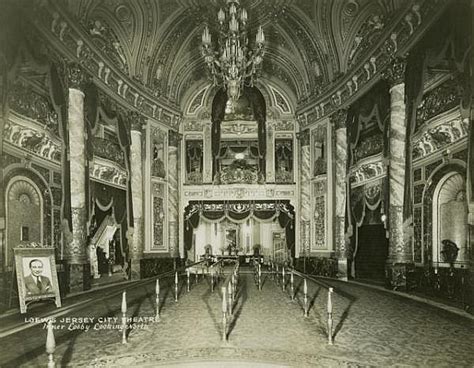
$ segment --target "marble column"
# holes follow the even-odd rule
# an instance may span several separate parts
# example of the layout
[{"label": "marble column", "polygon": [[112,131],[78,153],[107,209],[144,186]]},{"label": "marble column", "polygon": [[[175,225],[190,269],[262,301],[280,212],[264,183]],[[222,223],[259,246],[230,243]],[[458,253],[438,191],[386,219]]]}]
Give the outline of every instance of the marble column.
[{"label": "marble column", "polygon": [[145,123],[143,117],[138,114],[134,113],[129,116],[131,123],[131,135],[130,158],[130,175],[132,196],[133,216],[133,227],[132,244],[129,243],[131,260],[131,279],[134,280],[141,278],[141,269],[140,264],[143,257],[144,247],[143,234],[144,236],[143,208],[144,204],[143,161],[143,157],[142,152],[143,148],[142,141],[142,132],[144,131]]},{"label": "marble column", "polygon": [[402,289],[406,288],[406,276],[408,264],[412,263],[411,245],[411,241],[404,242],[403,213],[406,160],[406,129],[407,125],[406,116],[405,93],[404,73],[405,69],[405,61],[396,59],[383,75],[390,82],[390,94],[391,98],[390,111],[389,145],[390,149],[389,154],[389,187],[390,193],[389,216],[389,252],[386,267],[387,278],[390,282],[390,286],[395,289]]},{"label": "marble column", "polygon": [[203,144],[203,183],[212,183],[213,180],[212,175],[213,170],[212,147],[211,143],[212,135],[211,137],[212,122],[207,122],[203,124],[204,137]]},{"label": "marble column", "polygon": [[346,194],[347,176],[347,132],[346,125],[347,109],[339,109],[330,118],[332,126],[335,128],[335,151],[333,151],[335,156],[335,184],[334,188],[335,194],[335,209],[334,213],[335,217],[335,251],[338,262],[338,278],[346,280],[348,272],[347,267],[347,255],[345,237]]},{"label": "marble column", "polygon": [[171,130],[168,133],[168,211],[169,231],[168,235],[169,241],[169,252],[172,257],[179,257],[179,246],[178,242],[179,238],[179,196],[178,173],[178,151],[180,138],[180,134]]},{"label": "marble column", "polygon": [[85,146],[86,132],[84,112],[84,94],[83,89],[86,79],[85,71],[78,64],[70,64],[67,69],[69,94],[68,101],[68,127],[70,178],[72,229],[71,230],[71,241],[66,245],[67,249],[66,253],[68,262],[69,272],[69,286],[70,292],[77,292],[89,288],[90,284],[90,266],[87,256],[87,233],[86,186],[86,150]]},{"label": "marble column", "polygon": [[296,214],[300,222],[300,250],[299,254],[309,258],[310,254],[311,230],[311,177],[310,132],[308,128],[298,134],[297,137],[299,139],[300,151],[299,179],[299,191],[300,215]]}]

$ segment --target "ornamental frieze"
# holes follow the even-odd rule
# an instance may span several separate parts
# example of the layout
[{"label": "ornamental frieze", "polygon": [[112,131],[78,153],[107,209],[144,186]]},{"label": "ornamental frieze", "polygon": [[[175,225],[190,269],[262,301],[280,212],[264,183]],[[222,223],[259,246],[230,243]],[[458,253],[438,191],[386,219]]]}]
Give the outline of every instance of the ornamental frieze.
[{"label": "ornamental frieze", "polygon": [[199,188],[190,186],[183,191],[184,197],[191,199],[195,198],[196,199],[202,198],[219,200],[238,199],[264,199],[287,198],[295,198],[295,185],[280,185],[276,186],[272,185],[262,185],[254,184],[252,185],[228,185],[224,186],[212,185],[200,185]]},{"label": "ornamental frieze", "polygon": [[[421,3],[413,4],[402,16],[402,21],[397,23],[386,36],[385,41],[372,52],[364,53],[365,59],[360,58],[344,76],[338,80],[337,85],[330,86],[326,91],[318,91],[302,101],[298,113],[298,119],[303,128],[309,125],[338,109],[341,105],[346,105],[356,98],[370,87],[371,82],[378,80],[380,73],[396,56],[405,53],[417,39],[420,32],[427,28],[438,15],[443,12],[447,1],[437,1],[426,0]],[[380,18],[377,22],[372,21],[377,28],[384,22]]]},{"label": "ornamental frieze", "polygon": [[354,158],[356,162],[360,161],[362,159],[382,152],[383,144],[383,138],[382,133],[378,133],[364,138],[361,138],[354,151]]},{"label": "ornamental frieze", "polygon": [[290,121],[277,121],[273,123],[274,127],[274,130],[277,131],[293,131],[294,129],[294,122]]},{"label": "ornamental frieze", "polygon": [[61,163],[61,145],[60,141],[54,138],[44,131],[43,131],[33,123],[28,126],[22,125],[15,121],[10,120],[5,123],[3,140],[21,149],[34,154],[47,160],[57,163]]},{"label": "ornamental frieze", "polygon": [[467,119],[464,120],[459,117],[449,121],[442,123],[431,128],[426,129],[414,137],[412,147],[412,154],[414,160],[423,158],[441,150],[454,143],[466,137],[468,133],[468,123]]},{"label": "ornamental frieze", "polygon": [[[52,3],[45,6],[38,6],[36,10],[37,17],[33,21],[38,30],[43,37],[52,41],[59,53],[71,59],[70,55],[74,55],[74,60],[80,64],[85,70],[101,82],[101,88],[116,96],[128,105],[138,110],[143,114],[156,119],[173,128],[178,128],[180,114],[176,106],[168,106],[161,102],[159,107],[157,103],[158,98],[148,91],[136,81],[130,79],[115,63],[110,55],[99,47],[90,37],[90,32],[101,32],[100,25],[94,30],[95,24],[87,32],[71,22],[59,6]],[[166,118],[161,121],[160,114]]]},{"label": "ornamental frieze", "polygon": [[351,168],[350,173],[350,178],[351,186],[354,187],[362,185],[368,181],[381,177],[386,175],[386,168],[381,155],[377,155],[358,163],[357,165]]},{"label": "ornamental frieze", "polygon": [[90,167],[90,175],[93,179],[117,186],[122,187],[126,187],[127,180],[128,176],[126,170],[119,166],[113,162],[95,157],[91,166]]}]

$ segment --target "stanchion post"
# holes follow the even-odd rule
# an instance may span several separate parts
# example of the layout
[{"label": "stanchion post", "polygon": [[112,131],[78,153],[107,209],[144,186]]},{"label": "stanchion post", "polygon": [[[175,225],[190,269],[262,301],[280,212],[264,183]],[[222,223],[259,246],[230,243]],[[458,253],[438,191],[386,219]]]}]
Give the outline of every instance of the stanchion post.
[{"label": "stanchion post", "polygon": [[227,303],[226,286],[222,287],[222,310],[223,318],[222,322],[223,324],[222,339],[223,341],[227,341],[227,310],[228,308]]},{"label": "stanchion post", "polygon": [[156,320],[160,321],[160,286],[159,279],[157,279],[156,282],[155,290],[156,294]]},{"label": "stanchion post", "polygon": [[178,277],[178,273],[176,270],[175,275],[175,302],[178,302],[178,291],[179,293],[178,286],[179,281]]},{"label": "stanchion post", "polygon": [[127,344],[127,339],[126,335],[127,329],[127,305],[126,296],[126,292],[125,290],[122,294],[122,303],[121,307],[122,317],[122,344]]},{"label": "stanchion post", "polygon": [[214,267],[212,267],[210,271],[211,283],[211,291],[213,294],[214,290]]},{"label": "stanchion post", "polygon": [[285,268],[286,267],[282,266],[282,290],[285,291],[286,289],[286,283]]},{"label": "stanchion post", "polygon": [[233,301],[232,290],[232,286],[231,282],[229,282],[228,287],[228,306],[229,316],[231,316],[233,312]]},{"label": "stanchion post", "polygon": [[261,269],[261,265],[259,263],[258,268],[258,285],[260,292],[262,289],[262,279],[261,277],[262,273]]},{"label": "stanchion post", "polygon": [[291,271],[290,282],[291,299],[293,302],[294,298],[294,274],[293,270]]},{"label": "stanchion post", "polygon": [[187,275],[187,292],[191,291],[190,290],[190,272],[189,268],[186,269]]},{"label": "stanchion post", "polygon": [[279,285],[279,268],[277,263],[276,265],[276,272],[275,276],[276,280],[276,284]]},{"label": "stanchion post", "polygon": [[50,318],[50,320],[48,320],[47,329],[46,350],[46,351],[48,355],[48,362],[47,367],[50,368],[55,368],[54,355],[55,350],[56,346],[54,334],[53,329],[53,322]]},{"label": "stanchion post", "polygon": [[329,345],[333,345],[333,329],[332,308],[332,298],[333,288],[329,288],[328,292],[327,311],[328,315],[328,319],[327,323],[328,325],[328,343]]},{"label": "stanchion post", "polygon": [[308,317],[308,298],[307,291],[308,293],[307,284],[306,278],[304,278],[304,289],[303,287],[304,295],[304,316],[307,317]]}]

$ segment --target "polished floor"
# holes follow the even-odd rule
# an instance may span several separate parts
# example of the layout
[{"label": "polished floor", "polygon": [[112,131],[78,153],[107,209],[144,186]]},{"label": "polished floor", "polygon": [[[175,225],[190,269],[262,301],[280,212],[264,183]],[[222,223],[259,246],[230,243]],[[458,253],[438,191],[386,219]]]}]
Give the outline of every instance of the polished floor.
[{"label": "polished floor", "polygon": [[[185,283],[181,284],[179,302],[174,301],[173,290],[162,281],[161,321],[157,322],[136,322],[129,331],[127,344],[121,344],[121,330],[113,328],[113,323],[105,329],[99,329],[105,323],[97,323],[99,317],[121,316],[121,287],[115,287],[112,293],[103,292],[89,295],[95,302],[88,303],[81,309],[73,306],[60,317],[92,317],[95,321],[84,323],[72,323],[79,328],[69,332],[70,323],[58,321],[57,325],[66,325],[65,329],[55,331],[57,347],[55,353],[56,366],[105,367],[127,366],[206,367],[255,367],[260,368],[289,367],[474,367],[474,320],[387,292],[349,283],[324,280],[334,286],[334,345],[328,345],[326,315],[327,289],[311,282],[307,284],[311,310],[305,319],[302,307],[302,279],[295,279],[296,298],[293,302],[287,293],[265,274],[262,291],[255,286],[252,274],[241,274],[238,295],[228,341],[222,342],[221,303],[219,291],[211,293],[208,280],[203,278],[196,284],[193,279],[191,291],[186,293]],[[0,356],[4,367],[32,366],[45,366],[47,361],[45,350],[46,331],[39,325],[13,333],[0,339]],[[127,290],[128,317],[153,317],[155,313],[154,283],[140,283]]]}]

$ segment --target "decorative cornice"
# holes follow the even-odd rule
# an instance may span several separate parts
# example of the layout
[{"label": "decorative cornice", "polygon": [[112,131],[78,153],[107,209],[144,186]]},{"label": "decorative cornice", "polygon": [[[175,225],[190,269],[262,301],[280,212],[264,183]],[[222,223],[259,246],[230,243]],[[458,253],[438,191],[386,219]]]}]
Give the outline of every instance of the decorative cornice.
[{"label": "decorative cornice", "polygon": [[142,114],[154,119],[168,126],[176,129],[181,115],[178,107],[165,103],[155,96],[142,85],[127,76],[105,56],[89,38],[79,25],[69,19],[68,15],[54,2],[48,2],[48,5],[38,5],[36,11],[36,15],[32,22],[43,38],[47,40],[59,53],[69,61],[78,63],[93,76],[94,82],[128,110],[136,109]]},{"label": "decorative cornice", "polygon": [[370,53],[353,67],[333,88],[309,102],[301,103],[297,110],[298,120],[303,127],[316,122],[343,105],[347,106],[361,96],[381,78],[381,72],[391,60],[398,55],[404,55],[422,36],[429,27],[443,12],[445,8],[450,2],[447,0],[435,2],[431,0],[426,0],[419,4],[413,4],[407,1],[407,6],[394,23],[392,27],[386,27],[386,38],[381,40],[378,44],[374,45],[374,52]]},{"label": "decorative cornice", "polygon": [[132,111],[128,113],[128,118],[130,125],[132,131],[136,131],[142,133],[146,127],[146,118],[142,115],[136,111]]}]

